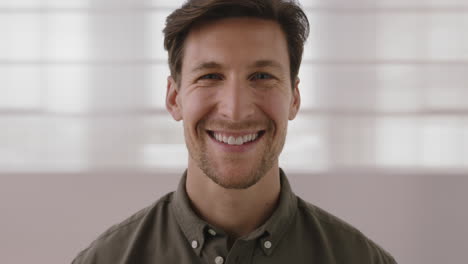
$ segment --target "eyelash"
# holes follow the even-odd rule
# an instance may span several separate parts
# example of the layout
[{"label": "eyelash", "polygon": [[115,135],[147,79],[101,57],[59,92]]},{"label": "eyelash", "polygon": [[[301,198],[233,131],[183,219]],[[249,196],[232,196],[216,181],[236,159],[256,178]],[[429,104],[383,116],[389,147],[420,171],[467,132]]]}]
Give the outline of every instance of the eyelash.
[{"label": "eyelash", "polygon": [[260,76],[258,75],[263,75],[264,77],[266,76],[267,78],[258,78],[256,79],[261,80],[271,79],[274,77],[270,74],[262,72],[257,72],[259,73],[254,73],[251,78],[251,79]]},{"label": "eyelash", "polygon": [[213,74],[208,74],[204,75],[199,78],[201,80],[211,80],[215,78],[206,78],[209,77],[216,77],[216,79],[222,79],[219,74],[217,74],[211,73]]},{"label": "eyelash", "polygon": [[[251,75],[252,76],[248,79],[265,80],[275,78],[270,74],[262,72],[258,72]],[[213,73],[211,74],[207,74],[200,77],[199,80],[205,80],[222,79],[222,77],[218,74]],[[262,78],[255,78],[259,76],[260,75],[264,77]],[[213,78],[214,77],[216,78]]]}]

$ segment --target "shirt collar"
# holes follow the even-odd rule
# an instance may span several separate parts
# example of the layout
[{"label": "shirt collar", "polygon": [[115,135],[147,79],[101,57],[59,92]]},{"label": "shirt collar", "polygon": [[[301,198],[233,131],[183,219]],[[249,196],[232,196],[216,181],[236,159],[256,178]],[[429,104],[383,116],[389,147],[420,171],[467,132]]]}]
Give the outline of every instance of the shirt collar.
[{"label": "shirt collar", "polygon": [[[292,222],[296,215],[297,209],[297,196],[293,193],[286,175],[282,169],[280,169],[280,176],[281,188],[279,200],[277,207],[269,219],[265,223],[243,239],[247,240],[259,238],[260,246],[266,255],[271,255]],[[269,245],[265,246],[267,242]]]},{"label": "shirt collar", "polygon": [[[249,234],[239,239],[248,241],[253,240],[259,240],[260,246],[266,255],[271,255],[294,218],[297,210],[297,197],[292,191],[284,171],[280,168],[280,176],[281,188],[279,200],[277,207],[269,219],[261,226]],[[186,184],[187,171],[185,171],[174,194],[174,198],[172,204],[172,209],[178,223],[188,241],[192,245],[196,242],[195,252],[200,256],[205,240],[205,234],[207,229],[212,227],[196,215],[191,206],[189,198],[186,192],[185,182]],[[220,230],[220,233],[225,233]]]},{"label": "shirt collar", "polygon": [[186,188],[185,186],[187,174],[187,169],[183,175],[180,181],[177,189],[174,194],[174,198],[172,203],[172,209],[177,221],[185,236],[188,241],[199,257],[205,240],[204,230],[208,223],[205,222],[196,215],[191,206],[189,198],[186,192]]}]

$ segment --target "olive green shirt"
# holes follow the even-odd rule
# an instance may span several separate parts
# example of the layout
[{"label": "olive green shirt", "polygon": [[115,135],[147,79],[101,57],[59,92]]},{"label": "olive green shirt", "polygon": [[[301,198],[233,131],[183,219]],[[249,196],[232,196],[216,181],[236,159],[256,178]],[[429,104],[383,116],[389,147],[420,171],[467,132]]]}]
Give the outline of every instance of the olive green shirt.
[{"label": "olive green shirt", "polygon": [[140,211],[121,223],[110,228],[74,259],[73,264],[180,264],[188,263],[225,264],[243,263],[268,264],[282,263],[353,264],[391,264],[396,263],[393,257],[353,227],[319,208],[304,201],[293,193],[284,172],[280,169],[281,190],[278,206],[272,215],[265,223],[250,234],[236,240],[230,249],[228,245],[228,237],[224,231],[209,224],[196,215],[192,209],[185,188],[186,172],[183,176],[176,192],[169,193],[150,206]]}]

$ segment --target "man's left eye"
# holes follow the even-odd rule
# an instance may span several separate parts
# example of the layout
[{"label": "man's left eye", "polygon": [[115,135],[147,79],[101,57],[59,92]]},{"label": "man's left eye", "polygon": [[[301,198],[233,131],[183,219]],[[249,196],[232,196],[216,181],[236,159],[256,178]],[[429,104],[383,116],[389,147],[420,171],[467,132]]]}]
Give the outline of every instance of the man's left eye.
[{"label": "man's left eye", "polygon": [[252,79],[257,80],[263,80],[272,79],[273,77],[272,75],[265,73],[257,73],[252,76]]}]

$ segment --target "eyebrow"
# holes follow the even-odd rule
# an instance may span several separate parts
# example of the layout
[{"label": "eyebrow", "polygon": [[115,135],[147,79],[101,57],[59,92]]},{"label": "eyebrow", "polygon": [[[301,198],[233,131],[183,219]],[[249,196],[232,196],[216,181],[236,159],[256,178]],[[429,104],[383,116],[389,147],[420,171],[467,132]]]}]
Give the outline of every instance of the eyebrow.
[{"label": "eyebrow", "polygon": [[[191,72],[197,72],[205,70],[219,69],[223,68],[223,65],[214,61],[209,61],[207,62],[203,62],[197,65],[193,68]],[[270,67],[277,68],[281,70],[283,68],[281,64],[279,62],[272,60],[258,60],[258,61],[253,62],[249,68],[257,68]]]},{"label": "eyebrow", "polygon": [[275,68],[282,69],[282,65],[278,62],[273,60],[260,60],[253,63],[252,68],[272,67]]},{"label": "eyebrow", "polygon": [[191,72],[197,72],[209,69],[218,69],[222,68],[222,65],[218,63],[213,61],[208,61],[210,62],[203,62],[194,67]]}]

